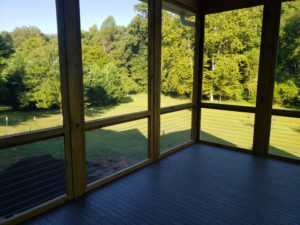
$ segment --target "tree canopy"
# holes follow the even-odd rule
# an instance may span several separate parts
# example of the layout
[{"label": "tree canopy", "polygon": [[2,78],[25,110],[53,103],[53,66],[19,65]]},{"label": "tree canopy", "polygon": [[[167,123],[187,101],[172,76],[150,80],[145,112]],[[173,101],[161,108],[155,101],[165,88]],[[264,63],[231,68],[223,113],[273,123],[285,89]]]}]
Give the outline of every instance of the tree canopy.
[{"label": "tree canopy", "polygon": [[[102,106],[120,103],[127,94],[134,93],[147,92],[148,80],[148,13],[146,4],[141,3],[135,6],[136,14],[128,26],[118,26],[114,18],[110,16],[101,24],[97,24],[82,32],[82,54],[84,81],[85,106]],[[262,7],[257,7],[213,14],[206,17],[205,32],[205,46],[203,92],[203,98],[213,100],[217,98],[222,101],[227,100],[255,102],[259,59],[262,22]],[[60,72],[59,67],[58,44],[57,35],[43,34],[38,27],[17,27],[13,32],[0,32],[0,98],[1,104],[10,106],[15,109],[34,108],[61,108]],[[166,94],[191,97],[193,85],[193,73],[195,40],[195,31],[194,27],[183,24],[180,16],[163,10],[162,27],[162,92]],[[284,4],[282,11],[280,38],[274,97],[274,102],[286,106],[299,105],[300,69],[300,23],[299,2]],[[195,17],[186,17],[187,21],[194,21]]]}]

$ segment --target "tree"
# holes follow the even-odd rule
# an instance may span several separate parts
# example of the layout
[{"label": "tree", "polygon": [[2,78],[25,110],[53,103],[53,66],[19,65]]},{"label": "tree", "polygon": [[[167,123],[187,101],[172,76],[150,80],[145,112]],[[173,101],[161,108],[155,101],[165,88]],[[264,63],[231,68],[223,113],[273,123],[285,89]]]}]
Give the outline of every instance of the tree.
[{"label": "tree", "polygon": [[61,99],[60,80],[59,61],[57,45],[57,40],[53,38],[52,42],[36,37],[27,40],[24,44],[24,48],[23,53],[26,53],[25,64],[26,72],[24,76],[24,83],[28,91],[27,91],[25,95],[26,97],[23,102],[23,106],[27,106],[34,103],[37,108],[47,108],[56,107],[61,108]]},{"label": "tree", "polygon": [[279,44],[277,69],[276,78],[277,81],[281,82],[292,79],[300,87],[300,14],[295,15],[290,17],[286,22],[281,35]]},{"label": "tree", "polygon": [[87,103],[91,106],[100,106],[119,103],[126,95],[127,93],[124,77],[119,72],[117,67],[112,63],[107,64],[101,69],[95,66],[91,69],[85,79],[85,95],[87,98]]},{"label": "tree", "polygon": [[[182,23],[180,19],[180,16],[166,11],[163,12],[162,27],[162,67],[161,82],[162,92],[167,94],[191,96],[193,85],[193,78],[194,44],[195,35],[194,32],[194,27],[187,26]],[[194,17],[186,19],[194,21]]]},{"label": "tree", "polygon": [[7,62],[6,66],[3,70],[1,74],[0,79],[2,85],[2,91],[1,95],[2,99],[0,99],[2,104],[10,106],[14,109],[18,109],[21,107],[23,99],[24,99],[24,93],[26,89],[24,82],[25,68],[25,64],[23,58],[19,53],[15,53]]},{"label": "tree", "polygon": [[[253,99],[253,95],[249,96],[249,93],[253,93],[253,83],[256,79],[258,62],[254,56],[255,49],[259,49],[261,28],[262,22],[262,11],[261,7],[256,7],[252,8],[213,14],[208,16],[207,17],[205,27],[205,47],[203,93],[206,98],[213,100],[215,95],[217,95],[221,98],[237,100],[242,100],[242,96],[247,99]],[[222,73],[229,73],[231,76],[228,76]],[[243,94],[245,90],[248,95]],[[232,68],[225,68],[229,66]]]},{"label": "tree", "polygon": [[126,68],[128,75],[130,84],[129,86],[131,92],[143,92],[147,89],[148,81],[148,17],[147,4],[143,3],[135,5],[135,9],[138,13],[128,26],[126,32],[121,41],[120,46],[123,52],[119,54],[122,57],[118,59],[121,61],[121,66]]},{"label": "tree", "polygon": [[297,97],[299,90],[299,89],[292,80],[290,80],[283,83],[275,83],[274,99],[275,103],[282,105],[288,105],[292,103],[294,102],[292,101],[297,101]]}]

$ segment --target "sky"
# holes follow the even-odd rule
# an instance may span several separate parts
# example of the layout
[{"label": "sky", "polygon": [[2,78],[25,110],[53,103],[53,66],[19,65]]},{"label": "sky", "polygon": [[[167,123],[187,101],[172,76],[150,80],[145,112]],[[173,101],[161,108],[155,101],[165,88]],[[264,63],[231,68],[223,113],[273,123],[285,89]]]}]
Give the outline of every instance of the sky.
[{"label": "sky", "polygon": [[[13,31],[16,27],[23,26],[37,26],[43,33],[52,34],[57,33],[56,14],[55,0],[0,0],[0,31]],[[80,0],[81,22],[81,29],[86,30],[90,27],[95,24],[100,27],[103,21],[110,15],[115,18],[117,25],[125,26],[129,24],[135,15],[136,13],[133,8],[133,6],[140,2],[136,0]]]}]

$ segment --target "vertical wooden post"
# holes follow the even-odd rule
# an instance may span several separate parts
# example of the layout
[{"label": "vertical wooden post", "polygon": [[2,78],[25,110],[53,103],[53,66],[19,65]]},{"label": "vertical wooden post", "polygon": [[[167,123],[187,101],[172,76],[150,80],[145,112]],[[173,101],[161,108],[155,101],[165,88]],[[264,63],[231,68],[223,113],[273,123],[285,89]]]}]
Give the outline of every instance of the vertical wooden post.
[{"label": "vertical wooden post", "polygon": [[148,63],[149,69],[149,108],[151,115],[149,121],[149,136],[150,156],[153,161],[159,160],[160,150],[160,103],[161,81],[161,29],[162,7],[162,0],[149,0],[149,35],[149,53],[148,57],[149,57]]},{"label": "vertical wooden post", "polygon": [[203,71],[204,49],[205,24],[205,16],[204,12],[200,11],[196,16],[195,39],[195,45],[194,68],[194,76],[193,99],[194,106],[193,113],[193,122],[192,127],[193,125],[192,134],[192,139],[195,143],[199,142],[200,138],[201,122],[201,109],[202,91]]},{"label": "vertical wooden post", "polygon": [[66,171],[66,177],[67,195],[69,199],[74,198],[74,192],[73,188],[74,184],[73,179],[73,166],[72,155],[71,140],[69,110],[68,78],[67,67],[67,62],[65,32],[64,9],[64,5],[63,1],[58,0],[56,1],[57,17],[58,37],[60,69],[61,82],[62,102],[63,124],[65,133],[64,138],[65,151]]},{"label": "vertical wooden post", "polygon": [[255,153],[262,155],[267,155],[268,151],[269,144],[271,123],[273,95],[275,78],[275,69],[276,65],[277,51],[279,36],[280,21],[281,7],[281,2],[278,0],[265,0],[264,10],[262,32],[260,55],[259,71],[258,78],[258,84],[256,104],[256,110],[254,132],[253,149]]},{"label": "vertical wooden post", "polygon": [[63,102],[66,106],[64,108],[65,113],[64,118],[66,134],[66,147],[71,149],[70,156],[72,160],[67,160],[67,163],[71,164],[72,169],[72,181],[73,189],[72,193],[74,198],[81,196],[85,192],[86,186],[86,174],[85,151],[84,123],[83,92],[83,77],[82,70],[81,47],[80,14],[79,16],[79,0],[57,0],[58,9],[59,25],[60,52],[62,77]]}]

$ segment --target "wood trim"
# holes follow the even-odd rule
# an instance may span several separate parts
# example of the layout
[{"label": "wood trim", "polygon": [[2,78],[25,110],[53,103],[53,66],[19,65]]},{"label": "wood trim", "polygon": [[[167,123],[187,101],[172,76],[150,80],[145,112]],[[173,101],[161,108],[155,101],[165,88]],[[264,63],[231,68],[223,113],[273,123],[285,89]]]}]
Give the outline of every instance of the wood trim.
[{"label": "wood trim", "polygon": [[39,130],[28,132],[16,134],[5,136],[0,137],[0,150],[6,148],[13,147],[25,144],[32,142],[36,142],[54,138],[64,136],[64,128],[62,127],[52,127],[54,128],[50,128]]},{"label": "wood trim", "polygon": [[151,90],[151,94],[150,99],[151,99],[150,110],[151,115],[150,120],[150,134],[149,138],[151,153],[151,160],[155,161],[159,159],[160,137],[160,105],[161,83],[161,39],[162,35],[161,32],[162,25],[161,21],[162,15],[162,0],[156,0],[154,1],[149,1],[149,52],[149,76],[151,88],[148,90]]},{"label": "wood trim", "polygon": [[300,159],[289,158],[277,155],[275,155],[268,153],[267,156],[269,158],[278,160],[286,162],[298,164],[299,166],[300,162]]},{"label": "wood trim", "polygon": [[300,118],[300,111],[292,110],[288,110],[276,109],[272,109],[272,115],[280,116],[289,117]]},{"label": "wood trim", "polygon": [[150,112],[150,116],[148,120],[148,159],[153,160],[154,156],[154,146],[153,142],[154,138],[153,131],[154,133],[154,124],[155,122],[153,118],[154,108],[154,81],[153,77],[154,75],[154,65],[152,61],[153,57],[154,42],[153,33],[154,35],[153,29],[154,21],[153,14],[154,10],[151,8],[155,7],[153,5],[153,1],[148,2],[148,0],[144,2],[148,4],[148,56],[147,60],[148,64],[148,95],[148,111]]},{"label": "wood trim", "polygon": [[150,115],[151,114],[147,111],[144,111],[140,112],[123,115],[117,116],[101,119],[85,122],[85,131],[87,131],[101,128],[105,127],[119,124],[133,121],[141,119],[148,118]]},{"label": "wood trim", "polygon": [[205,29],[205,14],[201,11],[196,17],[196,26],[195,30],[196,34],[195,39],[196,44],[195,51],[195,55],[194,60],[195,64],[194,69],[194,77],[193,98],[193,102],[195,106],[193,111],[192,122],[192,140],[195,142],[199,142],[200,138],[201,122],[201,112],[202,92],[203,70],[204,51]]},{"label": "wood trim", "polygon": [[255,152],[250,150],[237,147],[232,146],[228,146],[220,144],[204,141],[200,141],[200,144],[202,144],[217,147],[222,148],[228,150],[235,151],[252,155],[259,156],[264,158],[268,158],[277,160],[290,163],[300,164],[300,160],[285,157],[276,155],[268,154],[264,156],[259,155],[261,154],[256,154]]},{"label": "wood trim", "polygon": [[280,19],[281,13],[281,4],[279,0],[266,0],[264,10],[261,42],[260,55],[259,69],[258,78],[258,83],[256,105],[256,111],[254,129],[253,149],[255,153],[266,156],[268,151],[269,145],[273,99],[273,95],[275,79],[275,70],[276,66],[277,50],[279,38]]},{"label": "wood trim", "polygon": [[164,152],[160,154],[159,158],[161,159],[170,155],[176,152],[185,148],[194,144],[196,143],[193,141],[189,141],[185,143],[184,143],[169,150],[165,150]]},{"label": "wood trim", "polygon": [[73,170],[73,180],[74,184],[73,187],[74,197],[76,198],[80,196],[85,192],[86,184],[86,162],[85,151],[84,116],[83,84],[82,60],[81,47],[81,36],[80,21],[79,0],[64,0],[64,9],[65,33],[66,53],[67,63],[69,107],[69,112],[71,139]]},{"label": "wood trim", "polygon": [[184,104],[183,104],[172,106],[165,107],[160,109],[160,113],[161,115],[164,114],[170,113],[183,110],[194,108],[194,104],[192,103],[186,103]]},{"label": "wood trim", "polygon": [[238,0],[233,0],[227,1],[219,0],[215,0],[213,1],[205,1],[205,12],[206,14],[219,13],[221,12],[233,10],[247,8],[262,5],[264,4],[264,0],[242,0],[244,1]]},{"label": "wood trim", "polygon": [[[238,0],[226,0],[228,1],[220,0],[214,0],[212,1],[205,1],[204,4],[200,4],[204,9],[206,14],[219,13],[221,12],[234,10],[252,7],[257,6],[264,5],[269,0],[242,0],[244,1]],[[279,0],[281,2],[286,2],[295,1],[297,0]],[[199,7],[198,10],[200,10]]]},{"label": "wood trim", "polygon": [[205,108],[221,110],[235,111],[240,112],[244,112],[255,113],[255,107],[246,106],[230,105],[225,104],[211,103],[201,103],[201,108]]},{"label": "wood trim", "polygon": [[42,204],[23,212],[12,217],[6,220],[2,221],[0,219],[0,223],[1,225],[3,221],[3,224],[8,225],[14,225],[22,222],[25,220],[31,219],[32,218],[49,210],[65,203],[67,199],[67,196],[65,195],[61,196],[60,196],[52,200],[46,202]]},{"label": "wood trim", "polygon": [[238,147],[234,146],[225,145],[217,143],[215,143],[203,140],[199,140],[201,141],[198,143],[208,145],[216,147],[224,148],[225,149],[237,151],[242,152],[249,154],[253,154],[253,151],[251,150]]},{"label": "wood trim", "polygon": [[165,2],[179,7],[180,8],[196,13],[199,8],[199,4],[194,0],[162,0]]},{"label": "wood trim", "polygon": [[94,182],[90,184],[88,184],[86,191],[87,192],[92,191],[92,190],[100,187],[121,177],[129,174],[135,171],[152,163],[152,161],[150,160],[145,160],[143,161],[138,163],[128,168],[126,168],[118,172],[100,180]]}]

